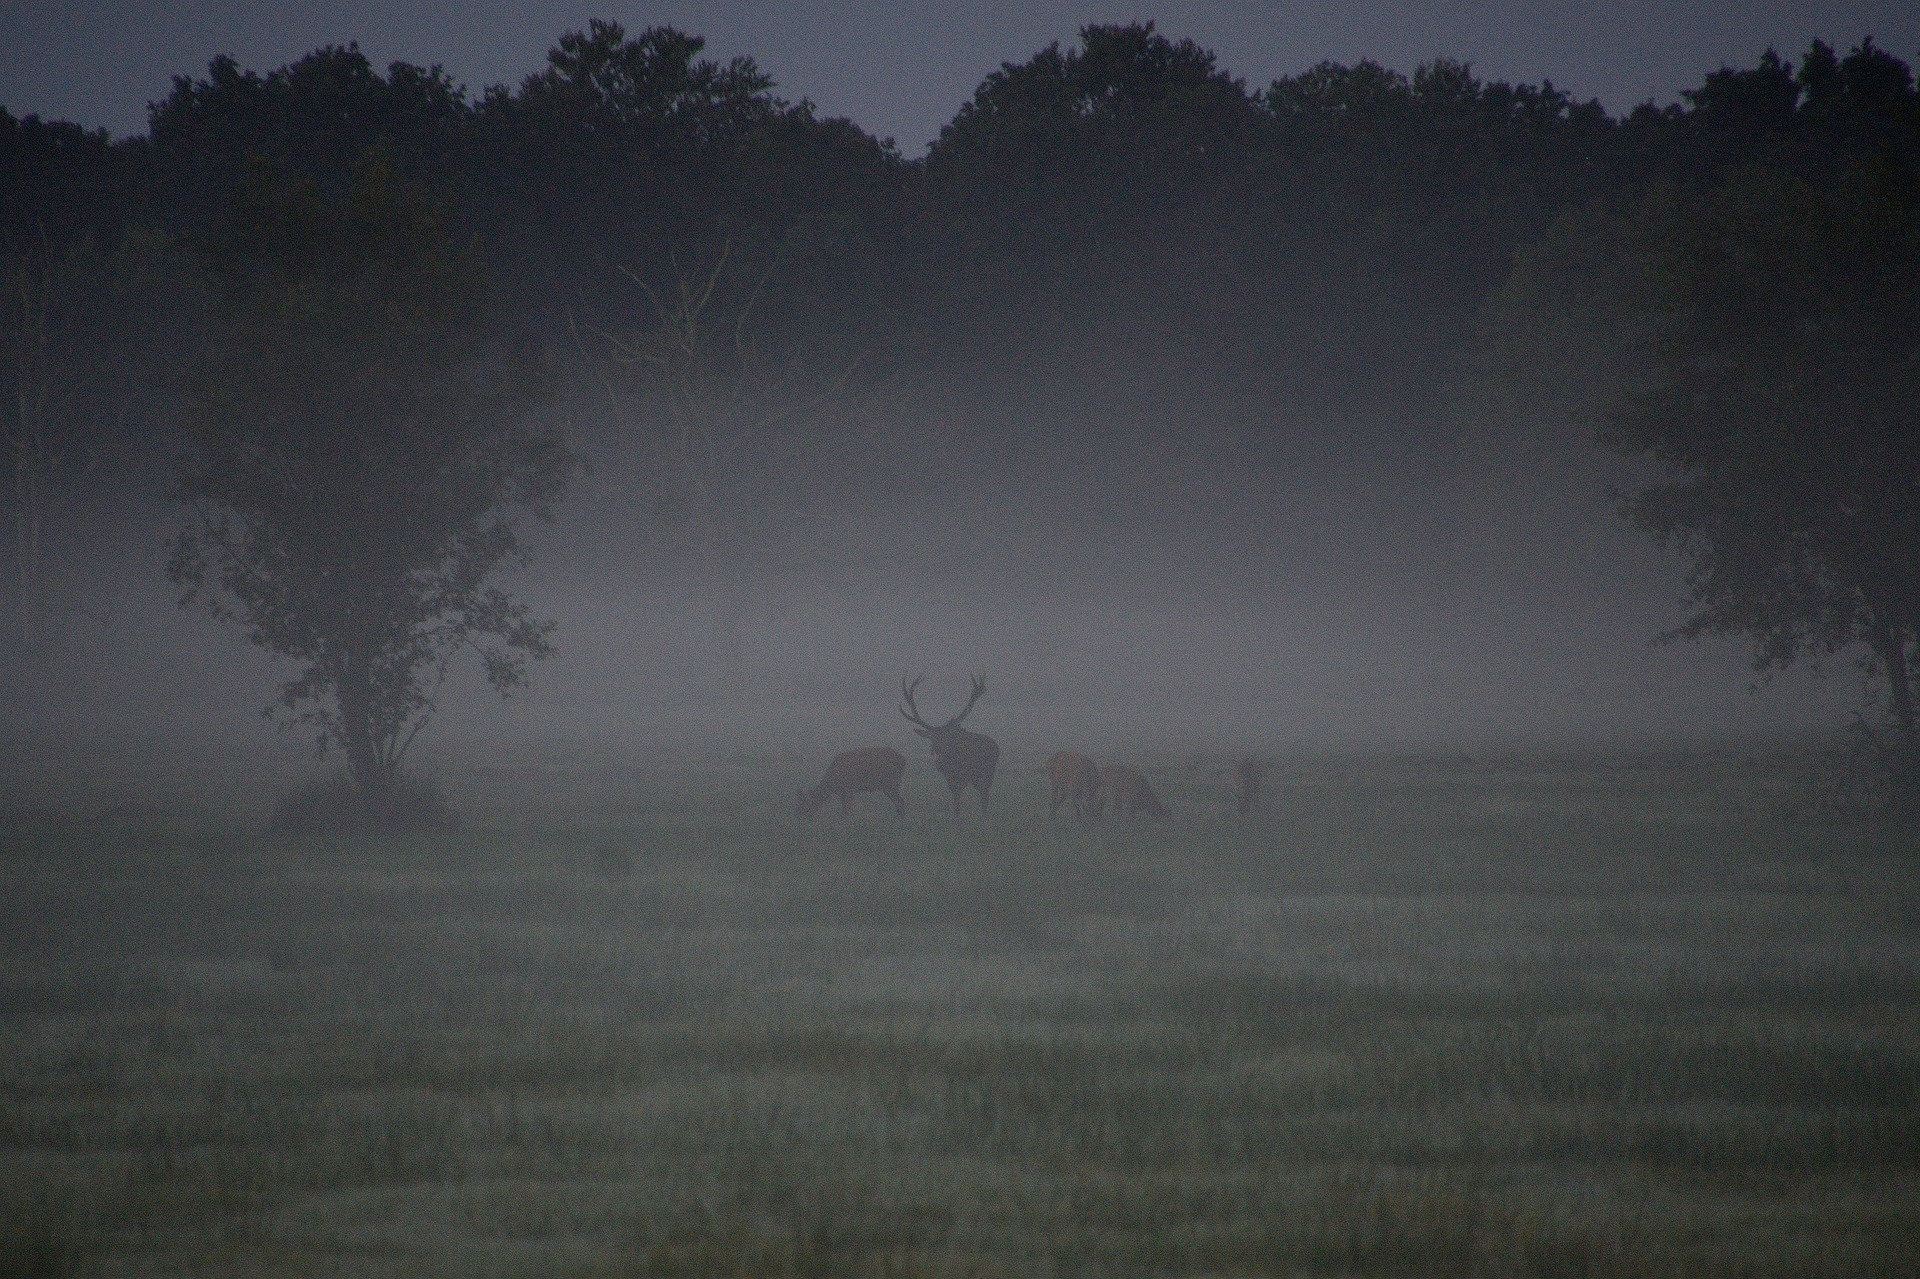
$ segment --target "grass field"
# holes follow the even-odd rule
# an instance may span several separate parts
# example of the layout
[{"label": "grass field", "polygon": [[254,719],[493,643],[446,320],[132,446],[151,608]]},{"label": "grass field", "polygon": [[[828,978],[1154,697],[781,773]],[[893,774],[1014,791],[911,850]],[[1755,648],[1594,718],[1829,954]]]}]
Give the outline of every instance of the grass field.
[{"label": "grass field", "polygon": [[851,820],[793,821],[790,798],[819,760],[443,769],[465,827],[442,837],[364,842],[265,835],[247,780],[47,772],[15,784],[0,830],[0,1275],[893,1276],[1850,1276],[1920,1274],[1920,846],[1905,833],[1788,816],[1806,776],[1797,756],[1729,751],[1598,757],[1279,759],[1257,820],[1229,815],[1222,760],[1158,759],[1148,771],[1176,818],[1165,825],[1048,820],[1036,760],[1007,759],[993,815],[955,820],[916,757],[904,823],[869,796]]}]

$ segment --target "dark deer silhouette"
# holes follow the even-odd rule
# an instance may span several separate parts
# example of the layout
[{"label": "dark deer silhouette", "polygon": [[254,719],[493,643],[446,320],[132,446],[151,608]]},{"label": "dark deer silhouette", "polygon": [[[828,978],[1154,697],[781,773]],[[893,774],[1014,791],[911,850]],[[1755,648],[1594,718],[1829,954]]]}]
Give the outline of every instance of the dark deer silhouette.
[{"label": "dark deer silhouette", "polygon": [[1051,783],[1050,816],[1056,814],[1062,803],[1070,803],[1074,816],[1084,818],[1090,816],[1101,792],[1102,783],[1099,769],[1092,759],[1073,751],[1060,751],[1049,757],[1042,769]]},{"label": "dark deer silhouette", "polygon": [[1116,817],[1124,817],[1143,812],[1151,818],[1165,819],[1171,815],[1153,792],[1145,776],[1134,768],[1123,765],[1110,765],[1100,769],[1104,796],[1096,802],[1096,814],[1104,811],[1106,799],[1110,797]]},{"label": "dark deer silhouette", "polygon": [[899,709],[904,718],[916,726],[914,732],[929,740],[935,769],[945,778],[953,797],[956,816],[960,811],[961,794],[970,785],[978,792],[983,814],[987,811],[989,794],[999,758],[999,747],[992,738],[963,729],[959,725],[986,691],[984,676],[973,676],[970,698],[960,712],[941,726],[930,725],[920,716],[913,696],[925,675],[910,682],[903,677],[901,691],[904,704]]},{"label": "dark deer silhouette", "polygon": [[1251,757],[1243,759],[1236,764],[1233,775],[1233,789],[1238,812],[1244,816],[1259,807],[1261,787],[1265,771],[1264,765]]},{"label": "dark deer silhouette", "polygon": [[869,747],[840,752],[831,761],[822,781],[812,788],[800,790],[795,815],[802,819],[810,818],[830,797],[839,797],[841,817],[849,814],[851,798],[856,793],[877,792],[892,800],[897,815],[904,816],[904,805],[900,789],[906,765],[904,755],[890,747]]}]

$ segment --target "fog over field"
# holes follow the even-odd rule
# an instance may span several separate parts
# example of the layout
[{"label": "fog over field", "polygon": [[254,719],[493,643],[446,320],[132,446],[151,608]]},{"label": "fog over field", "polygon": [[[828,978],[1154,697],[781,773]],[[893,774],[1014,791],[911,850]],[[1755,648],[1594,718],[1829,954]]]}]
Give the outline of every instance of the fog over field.
[{"label": "fog over field", "polygon": [[[742,518],[738,561],[713,585],[645,535],[603,453],[551,527],[533,526],[531,563],[507,580],[558,626],[556,657],[534,667],[531,687],[502,702],[461,661],[419,750],[512,756],[584,748],[650,753],[695,748],[820,752],[858,743],[912,742],[894,709],[900,677],[928,673],[922,699],[930,716],[959,705],[972,672],[990,680],[977,720],[1022,749],[1072,742],[1096,749],[1470,750],[1521,745],[1589,747],[1832,731],[1859,697],[1852,667],[1789,672],[1756,691],[1740,644],[1653,644],[1683,616],[1681,564],[1623,524],[1606,491],[1626,470],[1570,431],[1539,468],[1491,459],[1456,422],[1298,426],[1241,406],[1190,418],[1174,403],[1145,420],[1083,406],[1065,422],[1012,392],[993,421],[953,409],[937,463],[922,458],[921,429],[890,431],[832,464],[799,504]],[[172,510],[150,496],[76,514],[70,527],[87,553],[65,584],[67,650],[56,663],[10,670],[10,743],[118,741],[210,753],[303,747],[305,735],[277,732],[258,716],[286,675],[229,629],[177,608],[162,569]],[[575,426],[593,449],[592,397],[581,394]],[[738,627],[737,654],[725,652],[728,618]]]}]

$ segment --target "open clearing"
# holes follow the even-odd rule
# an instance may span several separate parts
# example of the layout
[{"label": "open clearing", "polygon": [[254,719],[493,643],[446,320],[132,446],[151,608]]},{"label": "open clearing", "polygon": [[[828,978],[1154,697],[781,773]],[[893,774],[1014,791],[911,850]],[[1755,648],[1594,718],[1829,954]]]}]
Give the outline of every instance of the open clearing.
[{"label": "open clearing", "polygon": [[445,837],[365,842],[267,836],[245,797],[193,776],[36,775],[0,813],[0,1273],[57,1275],[996,1276],[1843,1276],[1920,1274],[1920,856],[1911,835],[1785,815],[1806,774],[1797,756],[1732,750],[1593,757],[1281,758],[1257,820],[1229,814],[1223,759],[1156,759],[1147,771],[1176,818],[1164,824],[1048,820],[1037,759],[1006,759],[992,816],[954,820],[923,757],[913,757],[904,823],[868,795],[850,820],[793,821],[790,796],[823,762],[754,758],[443,770],[466,827]]}]

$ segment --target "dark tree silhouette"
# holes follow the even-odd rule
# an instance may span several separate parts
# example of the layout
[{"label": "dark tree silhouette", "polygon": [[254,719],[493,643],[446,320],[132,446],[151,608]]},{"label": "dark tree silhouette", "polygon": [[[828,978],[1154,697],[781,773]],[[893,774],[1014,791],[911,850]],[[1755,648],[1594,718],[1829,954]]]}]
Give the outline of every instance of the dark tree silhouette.
[{"label": "dark tree silhouette", "polygon": [[1752,71],[1721,70],[1686,96],[1688,109],[1637,112],[1623,131],[1654,171],[1673,170],[1650,189],[1612,188],[1607,199],[1564,210],[1549,233],[1520,254],[1506,285],[1484,312],[1487,360],[1514,394],[1531,397],[1534,421],[1559,409],[1599,423],[1601,443],[1666,471],[1623,498],[1623,512],[1640,528],[1688,557],[1691,616],[1663,638],[1741,637],[1750,640],[1759,677],[1803,660],[1858,653],[1893,731],[1896,796],[1920,797],[1920,418],[1920,104],[1909,69],[1866,40],[1843,60],[1816,42],[1797,69],[1771,52]]},{"label": "dark tree silhouette", "polygon": [[[53,662],[69,654],[59,621],[92,611],[79,593],[91,575],[77,572],[89,532],[82,511],[89,495],[116,479],[106,459],[130,420],[138,421],[142,390],[154,379],[143,362],[154,344],[156,303],[165,294],[171,316],[191,311],[198,299],[190,287],[181,288],[170,249],[149,237],[129,236],[111,251],[100,248],[88,233],[63,241],[44,231],[17,237],[0,230],[0,517],[0,558],[7,562],[10,627],[23,652]],[[169,326],[174,338],[193,329],[190,321]]]},{"label": "dark tree silhouette", "polygon": [[1889,158],[1826,186],[1771,168],[1742,171],[1705,199],[1679,209],[1657,234],[1650,276],[1653,334],[1646,348],[1649,382],[1615,402],[1601,438],[1624,451],[1648,455],[1671,467],[1675,478],[1633,494],[1626,509],[1636,524],[1691,556],[1689,588],[1696,611],[1673,636],[1743,635],[1754,641],[1756,667],[1764,673],[1807,657],[1863,646],[1904,749],[1909,786],[1920,792],[1920,724],[1915,706],[1920,642],[1920,185],[1913,170]]},{"label": "dark tree silhouette", "polygon": [[[610,285],[609,261],[660,277],[672,274],[668,248],[695,259],[716,255],[724,243],[785,240],[796,222],[828,223],[852,238],[890,194],[897,156],[844,121],[820,121],[809,103],[791,104],[774,95],[772,81],[747,57],[721,63],[701,57],[704,40],[669,27],[650,27],[631,35],[617,23],[593,21],[585,31],[566,32],[549,53],[547,68],[526,78],[517,90],[491,89],[478,104],[471,141],[473,213],[493,244],[494,262],[531,306],[551,308],[554,297],[617,306],[622,289]],[[844,271],[821,294],[845,304]],[[852,254],[824,252],[826,264],[858,267]]]},{"label": "dark tree silhouette", "polygon": [[242,625],[252,642],[301,665],[279,698],[279,710],[344,751],[360,798],[378,815],[391,801],[402,757],[429,716],[449,663],[462,648],[476,651],[489,681],[503,693],[524,682],[528,661],[549,656],[551,628],[493,582],[497,570],[523,555],[514,513],[547,517],[574,464],[558,433],[527,425],[526,414],[545,387],[539,368],[489,351],[481,326],[482,292],[473,261],[450,240],[438,209],[401,189],[384,157],[366,157],[339,197],[254,171],[209,258],[224,292],[223,320],[212,352],[193,380],[190,448],[177,485],[186,516],[168,569],[189,602]]},{"label": "dark tree silhouette", "polygon": [[88,424],[80,393],[101,360],[91,328],[98,325],[98,314],[88,314],[89,293],[99,293],[105,267],[100,254],[84,238],[60,249],[46,235],[21,241],[0,235],[0,475],[6,478],[0,509],[7,511],[14,619],[22,650],[37,654],[46,638],[53,516],[60,505],[62,483],[83,465]]},{"label": "dark tree silhouette", "polygon": [[454,184],[472,111],[461,89],[442,71],[394,61],[382,77],[356,45],[323,47],[265,75],[245,70],[227,55],[212,59],[204,78],[175,77],[170,94],[152,106],[144,156],[154,184],[154,210],[177,230],[201,235],[225,214],[229,195],[246,175],[249,163],[267,163],[277,173],[312,181],[336,196],[351,179],[357,159],[375,147],[392,156],[400,171],[445,186]]}]

